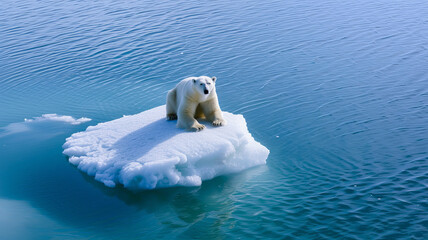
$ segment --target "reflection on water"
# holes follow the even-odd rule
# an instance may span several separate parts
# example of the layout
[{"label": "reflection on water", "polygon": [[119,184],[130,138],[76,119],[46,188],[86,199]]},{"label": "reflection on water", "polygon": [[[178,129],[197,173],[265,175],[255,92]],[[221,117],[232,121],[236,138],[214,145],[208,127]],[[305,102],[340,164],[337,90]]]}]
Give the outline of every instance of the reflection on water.
[{"label": "reflection on water", "polygon": [[[260,174],[262,168],[258,168],[238,176],[227,176],[219,177],[213,180],[207,181],[200,187],[185,188],[181,187],[166,189],[158,189],[150,191],[136,192],[132,192],[121,187],[115,188],[107,188],[102,184],[83,174],[84,179],[108,196],[115,197],[134,209],[138,212],[141,211],[147,214],[154,215],[157,221],[162,220],[156,224],[147,222],[148,226],[140,226],[139,231],[145,230],[154,234],[166,234],[159,225],[170,229],[181,228],[186,230],[181,230],[180,236],[199,237],[214,239],[225,237],[220,230],[230,218],[234,209],[233,202],[230,198],[234,190],[245,182],[249,175],[256,174]],[[203,227],[206,223],[206,218],[213,218],[213,223],[209,228]],[[109,212],[109,207],[104,210]],[[102,228],[107,226],[98,226]],[[214,216],[206,216],[210,214]]]}]

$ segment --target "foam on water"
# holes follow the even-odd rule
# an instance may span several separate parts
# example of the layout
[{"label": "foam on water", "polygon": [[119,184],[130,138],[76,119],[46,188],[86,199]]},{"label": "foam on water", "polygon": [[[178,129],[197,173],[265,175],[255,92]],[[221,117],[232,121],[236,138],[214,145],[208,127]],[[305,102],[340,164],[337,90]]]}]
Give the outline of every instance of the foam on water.
[{"label": "foam on water", "polygon": [[88,127],[86,131],[74,134],[65,141],[63,153],[69,156],[69,161],[81,170],[109,187],[114,187],[119,183],[130,189],[149,189],[176,186],[200,186],[203,180],[211,179],[217,176],[241,171],[248,168],[266,163],[269,150],[254,140],[247,128],[246,122],[243,116],[224,112],[224,116],[228,124],[222,127],[213,127],[206,123],[207,128],[200,132],[189,132],[176,128],[176,121],[165,121],[165,106],[162,106],[134,115],[124,117],[108,122]]}]

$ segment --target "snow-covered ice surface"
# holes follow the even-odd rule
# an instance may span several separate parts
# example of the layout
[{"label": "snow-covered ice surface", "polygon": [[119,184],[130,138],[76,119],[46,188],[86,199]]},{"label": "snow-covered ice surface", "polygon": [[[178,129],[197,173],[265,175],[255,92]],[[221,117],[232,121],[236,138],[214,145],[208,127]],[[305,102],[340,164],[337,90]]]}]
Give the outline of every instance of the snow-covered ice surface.
[{"label": "snow-covered ice surface", "polygon": [[254,139],[249,133],[244,116],[223,112],[228,125],[220,127],[213,127],[208,123],[204,123],[207,127],[201,132],[189,132],[176,128],[176,121],[165,121],[165,106],[160,106],[135,115],[127,116],[111,121],[88,127],[86,131],[76,133],[67,139],[63,146],[65,155],[69,155],[69,161],[81,170],[109,187],[113,187],[120,184],[129,189],[150,189],[175,186],[198,186],[205,180],[211,179],[217,176],[237,172],[258,165],[265,164],[270,151]]}]

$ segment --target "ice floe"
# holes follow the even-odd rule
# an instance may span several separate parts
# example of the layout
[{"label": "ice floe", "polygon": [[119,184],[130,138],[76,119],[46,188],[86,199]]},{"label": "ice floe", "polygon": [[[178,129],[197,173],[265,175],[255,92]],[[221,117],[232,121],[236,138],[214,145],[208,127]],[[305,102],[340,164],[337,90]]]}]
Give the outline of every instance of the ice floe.
[{"label": "ice floe", "polygon": [[176,128],[176,121],[165,121],[165,105],[133,115],[127,116],[111,121],[88,127],[86,131],[76,133],[66,139],[63,153],[69,156],[69,161],[82,171],[109,187],[114,187],[118,184],[130,189],[150,189],[175,186],[198,186],[205,180],[211,179],[217,176],[237,172],[258,165],[265,164],[270,151],[255,140],[249,132],[243,116],[224,112],[224,116],[228,123],[225,127],[213,127],[206,123],[207,128],[200,132],[188,132],[182,129]]}]

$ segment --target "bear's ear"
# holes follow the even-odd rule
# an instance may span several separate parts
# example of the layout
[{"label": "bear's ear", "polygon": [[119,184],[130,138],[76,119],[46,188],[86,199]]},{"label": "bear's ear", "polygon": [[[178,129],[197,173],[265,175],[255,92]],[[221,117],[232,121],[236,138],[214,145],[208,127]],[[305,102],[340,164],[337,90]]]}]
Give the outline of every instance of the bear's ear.
[{"label": "bear's ear", "polygon": [[213,83],[214,81],[215,83],[217,79],[214,75],[212,78]]}]

